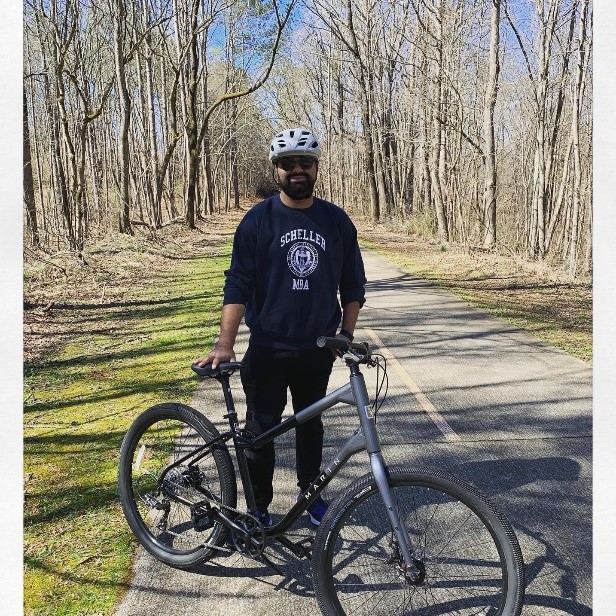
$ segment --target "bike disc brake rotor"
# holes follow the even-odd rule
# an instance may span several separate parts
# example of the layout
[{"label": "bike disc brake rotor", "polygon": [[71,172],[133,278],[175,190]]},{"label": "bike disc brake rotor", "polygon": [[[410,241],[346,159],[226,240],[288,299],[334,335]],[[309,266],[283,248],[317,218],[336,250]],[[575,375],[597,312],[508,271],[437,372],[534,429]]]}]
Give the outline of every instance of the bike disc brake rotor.
[{"label": "bike disc brake rotor", "polygon": [[423,559],[413,557],[413,563],[418,571],[412,576],[408,570],[398,544],[396,540],[393,539],[388,543],[391,551],[389,556],[386,560],[387,563],[394,566],[395,572],[399,578],[404,584],[414,586],[419,586],[423,584],[426,574],[426,567]]}]

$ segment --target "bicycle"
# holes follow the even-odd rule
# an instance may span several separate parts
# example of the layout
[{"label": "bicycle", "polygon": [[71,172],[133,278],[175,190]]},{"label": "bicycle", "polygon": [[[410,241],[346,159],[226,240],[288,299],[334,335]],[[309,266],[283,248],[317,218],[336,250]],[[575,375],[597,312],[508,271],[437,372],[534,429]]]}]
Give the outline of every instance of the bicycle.
[{"label": "bicycle", "polygon": [[[350,371],[349,382],[256,438],[239,426],[229,379],[242,365],[238,362],[223,362],[216,368],[191,366],[200,377],[216,378],[223,388],[229,430],[222,433],[198,411],[180,403],[161,403],[143,412],[130,427],[120,448],[119,493],[125,517],[141,545],[157,559],[173,567],[190,568],[230,549],[274,565],[264,552],[268,541],[276,540],[298,557],[311,558],[314,592],[324,616],[428,614],[470,614],[518,616],[525,596],[522,554],[512,526],[495,505],[474,486],[441,470],[400,466],[388,467],[383,458],[375,416],[386,395],[379,396],[387,375],[385,358],[372,352],[368,344],[322,337],[316,343],[340,353]],[[356,407],[360,426],[329,462],[318,478],[282,518],[268,528],[259,522],[246,464],[245,448],[258,447],[341,402]],[[312,542],[290,540],[285,533],[354,454],[364,450],[368,452],[370,471],[346,487],[330,505]],[[359,365],[384,369],[372,405]],[[237,476],[228,447],[233,447],[247,510],[238,508]]]}]

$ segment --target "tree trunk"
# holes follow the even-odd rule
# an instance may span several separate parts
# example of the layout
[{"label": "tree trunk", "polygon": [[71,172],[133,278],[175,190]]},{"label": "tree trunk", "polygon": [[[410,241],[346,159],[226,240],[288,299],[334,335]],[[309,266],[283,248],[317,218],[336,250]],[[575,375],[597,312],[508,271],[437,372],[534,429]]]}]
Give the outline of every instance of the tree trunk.
[{"label": "tree trunk", "polygon": [[195,229],[196,225],[198,168],[199,153],[198,148],[197,101],[198,74],[197,31],[198,14],[200,5],[199,0],[192,0],[189,35],[191,37],[188,57],[189,61],[187,91],[186,95],[187,103],[187,123],[186,127],[187,141],[187,161],[188,165],[187,172],[186,208],[186,222],[189,229]]},{"label": "tree trunk", "polygon": [[444,88],[442,75],[439,70],[439,77],[436,85],[437,91],[437,103],[433,111],[433,122],[432,145],[430,159],[430,175],[432,192],[437,222],[437,233],[440,241],[446,244],[449,240],[449,232],[444,191],[444,187],[442,183],[442,175],[444,150],[444,130],[443,125],[439,116],[442,111],[443,89]]},{"label": "tree trunk", "polygon": [[571,128],[573,161],[574,165],[573,186],[573,195],[568,265],[568,272],[571,279],[575,279],[577,272],[581,192],[582,176],[581,165],[579,123],[581,103],[581,95],[584,89],[586,45],[585,41],[586,31],[586,20],[589,0],[584,0],[580,16],[578,47],[578,59],[576,67],[576,78],[573,90],[572,105],[572,124]]},{"label": "tree trunk", "polygon": [[[144,111],[146,119],[148,137],[146,149],[147,153],[147,161],[149,165],[149,170],[148,189],[151,195],[151,211],[150,215],[154,228],[160,228],[162,225],[162,220],[161,191],[159,191],[159,166],[156,125],[154,102],[153,64],[151,47],[151,38],[149,33],[145,40],[148,46],[145,58],[145,75],[146,79],[145,98],[146,107]],[[148,12],[144,11],[144,28],[148,28],[147,13]]]},{"label": "tree trunk", "polygon": [[490,49],[489,54],[488,80],[484,102],[484,121],[483,126],[485,165],[485,172],[483,210],[484,236],[483,247],[490,249],[496,245],[496,189],[497,179],[494,128],[494,112],[497,98],[499,74],[500,70],[499,61],[500,27],[500,0],[492,0]]},{"label": "tree trunk", "polygon": [[30,135],[28,117],[28,109],[25,85],[23,87],[23,191],[24,201],[27,217],[27,226],[33,246],[39,247],[40,241],[34,192],[34,185],[31,152]]},{"label": "tree trunk", "polygon": [[118,158],[119,190],[119,202],[117,208],[117,229],[120,233],[133,234],[130,222],[130,157],[129,138],[131,115],[131,102],[126,79],[124,49],[124,26],[127,15],[124,0],[109,0],[109,6],[113,15],[114,31],[114,57],[116,80],[120,105],[120,122]]},{"label": "tree trunk", "polygon": [[445,138],[444,129],[445,97],[443,43],[443,21],[442,0],[438,9],[438,17],[435,15],[436,29],[435,42],[436,50],[437,72],[434,87],[436,91],[435,96],[435,102],[432,112],[432,123],[433,127],[430,165],[431,183],[437,222],[437,233],[440,241],[444,243],[449,242],[449,229],[446,206],[444,176]]}]

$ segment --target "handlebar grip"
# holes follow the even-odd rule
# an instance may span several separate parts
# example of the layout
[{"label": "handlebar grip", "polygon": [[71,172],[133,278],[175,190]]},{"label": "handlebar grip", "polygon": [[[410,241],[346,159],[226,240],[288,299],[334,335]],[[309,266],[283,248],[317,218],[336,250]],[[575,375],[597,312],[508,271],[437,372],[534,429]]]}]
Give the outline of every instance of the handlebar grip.
[{"label": "handlebar grip", "polygon": [[327,348],[334,349],[340,351],[344,353],[347,352],[350,346],[350,342],[348,339],[341,337],[330,337],[322,336],[317,339],[317,346],[321,348]]},{"label": "handlebar grip", "polygon": [[342,336],[334,337],[320,336],[316,342],[318,347],[323,348],[328,348],[336,350],[342,355],[350,351],[352,351],[361,356],[366,360],[370,361],[371,353],[370,346],[365,342],[358,343],[350,341]]},{"label": "handlebar grip", "polygon": [[210,377],[214,378],[221,374],[231,374],[242,366],[240,362],[221,362],[214,370],[211,364],[207,364],[204,366],[199,366],[195,363],[191,364],[191,368],[199,377]]}]

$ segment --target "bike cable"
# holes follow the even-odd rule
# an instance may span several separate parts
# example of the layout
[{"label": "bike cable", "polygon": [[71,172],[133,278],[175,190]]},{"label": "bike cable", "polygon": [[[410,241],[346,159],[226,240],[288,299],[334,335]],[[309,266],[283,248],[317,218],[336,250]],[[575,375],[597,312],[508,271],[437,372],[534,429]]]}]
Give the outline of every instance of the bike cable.
[{"label": "bike cable", "polygon": [[[387,396],[388,387],[387,364],[386,358],[380,354],[375,354],[371,357],[375,358],[372,365],[375,365],[377,369],[376,380],[376,391],[374,401],[372,405],[373,413],[376,422],[376,416],[378,411],[381,407]],[[383,387],[386,387],[382,394]]]}]

